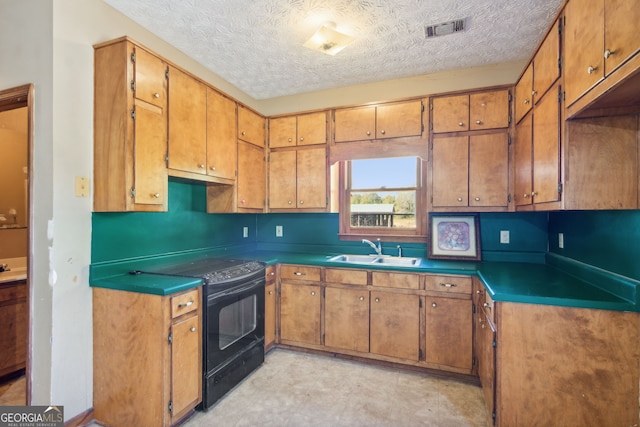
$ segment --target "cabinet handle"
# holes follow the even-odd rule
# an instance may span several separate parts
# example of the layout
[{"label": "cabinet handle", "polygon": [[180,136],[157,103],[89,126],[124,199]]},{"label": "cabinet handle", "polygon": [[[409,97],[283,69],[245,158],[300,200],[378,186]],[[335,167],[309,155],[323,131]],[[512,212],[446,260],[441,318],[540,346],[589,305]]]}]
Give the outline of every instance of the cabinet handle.
[{"label": "cabinet handle", "polygon": [[246,135],[246,131],[242,131],[241,133],[244,137]]},{"label": "cabinet handle", "polygon": [[310,295],[311,293],[311,296],[315,296],[316,294],[316,292],[315,291],[311,291]]},{"label": "cabinet handle", "polygon": [[215,171],[216,170],[215,166],[211,166],[210,169],[211,171]]},{"label": "cabinet handle", "polygon": [[604,52],[604,58],[607,59],[616,52],[609,49],[606,49]]},{"label": "cabinet handle", "polygon": [[304,141],[304,137],[300,137],[300,140],[301,142]]},{"label": "cabinet handle", "polygon": [[294,275],[299,276],[304,276],[307,274],[303,272],[294,272]]},{"label": "cabinet handle", "polygon": [[196,328],[195,327],[191,327],[190,330],[191,332],[195,332],[196,330]]},{"label": "cabinet handle", "polygon": [[537,95],[537,91],[533,90],[532,89],[532,94],[531,92],[532,97]]},{"label": "cabinet handle", "polygon": [[275,276],[275,272],[271,272],[270,271],[269,276]]},{"label": "cabinet handle", "polygon": [[523,196],[525,199],[530,197],[531,196],[527,193],[524,193]]},{"label": "cabinet handle", "polygon": [[177,306],[180,308],[188,307],[192,305],[193,305],[194,301],[195,300],[191,300],[185,303],[181,303]]},{"label": "cabinet handle", "polygon": [[480,198],[479,197],[475,197],[475,201],[480,201]]},{"label": "cabinet handle", "polygon": [[483,302],[483,307],[490,309],[492,308],[490,304],[486,302],[484,304]]},{"label": "cabinet handle", "polygon": [[459,122],[458,125],[458,126],[463,127],[464,125],[464,123],[463,122]]},{"label": "cabinet handle", "polygon": [[589,66],[587,69],[587,72],[589,75],[593,73],[598,70],[598,67]]},{"label": "cabinet handle", "polygon": [[451,283],[440,283],[440,286],[448,288],[456,287],[458,285]]},{"label": "cabinet handle", "polygon": [[269,291],[268,293],[269,295],[273,295],[273,291]]},{"label": "cabinet handle", "polygon": [[200,164],[199,167],[201,169],[205,169],[205,165],[204,164]]},{"label": "cabinet handle", "polygon": [[375,298],[375,302],[377,303],[381,301],[380,300],[379,298]]},{"label": "cabinet handle", "polygon": [[160,194],[159,193],[155,193],[154,192],[153,197],[157,199],[158,198],[160,198]]},{"label": "cabinet handle", "polygon": [[482,124],[481,120],[476,120],[476,124],[480,125],[481,124]]},{"label": "cabinet handle", "polygon": [[364,296],[360,296],[359,299],[360,301],[364,301]]},{"label": "cabinet handle", "polygon": [[288,138],[288,142],[292,142],[292,138]]},{"label": "cabinet handle", "polygon": [[292,203],[291,199],[290,201],[289,199],[288,204],[291,205]]},{"label": "cabinet handle", "polygon": [[437,304],[435,303],[430,304],[432,305],[432,307],[436,308],[437,306]]},{"label": "cabinet handle", "polygon": [[153,94],[154,98],[156,98],[156,99],[160,97],[160,94],[156,92],[156,93]]},{"label": "cabinet handle", "polygon": [[385,134],[385,130],[381,130],[380,132],[383,136]]},{"label": "cabinet handle", "polygon": [[530,103],[530,100],[527,98],[524,99],[524,104],[527,105]]},{"label": "cabinet handle", "polygon": [[480,290],[476,290],[476,294],[480,295],[484,293]]},{"label": "cabinet handle", "polygon": [[458,197],[457,200],[458,202],[462,202],[464,200],[460,197]]},{"label": "cabinet handle", "polygon": [[368,136],[372,135],[371,134],[370,131],[367,131],[366,134]]},{"label": "cabinet handle", "polygon": [[299,203],[301,204],[299,205],[302,205],[304,204],[304,201],[302,200],[301,199]]},{"label": "cabinet handle", "polygon": [[531,194],[531,197],[535,197],[538,193],[537,194],[534,190]]}]

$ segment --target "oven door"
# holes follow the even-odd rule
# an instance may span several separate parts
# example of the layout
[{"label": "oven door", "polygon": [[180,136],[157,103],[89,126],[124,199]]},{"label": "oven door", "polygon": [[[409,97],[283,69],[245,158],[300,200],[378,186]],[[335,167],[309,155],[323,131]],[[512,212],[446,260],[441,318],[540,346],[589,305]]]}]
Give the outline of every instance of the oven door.
[{"label": "oven door", "polygon": [[260,342],[264,344],[264,290],[265,282],[264,273],[256,278],[220,292],[206,295],[205,332],[204,342],[205,350],[205,375],[235,356]]}]

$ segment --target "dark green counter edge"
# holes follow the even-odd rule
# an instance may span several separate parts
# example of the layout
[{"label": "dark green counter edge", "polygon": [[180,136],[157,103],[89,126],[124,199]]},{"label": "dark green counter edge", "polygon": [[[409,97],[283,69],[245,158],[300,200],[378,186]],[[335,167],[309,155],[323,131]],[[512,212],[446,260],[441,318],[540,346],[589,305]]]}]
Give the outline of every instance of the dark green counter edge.
[{"label": "dark green counter edge", "polygon": [[610,273],[555,255],[548,255],[545,263],[506,262],[473,262],[432,260],[423,258],[419,266],[411,267],[393,267],[367,264],[359,265],[327,261],[334,253],[302,253],[262,250],[249,250],[246,246],[220,248],[169,254],[158,257],[135,259],[116,262],[92,264],[90,272],[90,286],[160,295],[168,295],[190,289],[203,284],[200,279],[165,276],[152,274],[130,274],[134,271],[152,271],[157,267],[184,262],[205,257],[218,257],[248,259],[265,262],[268,266],[279,263],[345,268],[360,268],[440,274],[476,275],[482,280],[492,298],[496,301],[551,305],[623,311],[640,312],[640,282]]}]

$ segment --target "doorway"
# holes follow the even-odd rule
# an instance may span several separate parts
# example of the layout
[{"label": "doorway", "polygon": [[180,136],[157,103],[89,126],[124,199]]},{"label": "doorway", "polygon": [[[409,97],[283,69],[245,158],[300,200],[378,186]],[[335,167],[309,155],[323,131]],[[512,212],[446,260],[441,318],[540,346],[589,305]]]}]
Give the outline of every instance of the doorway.
[{"label": "doorway", "polygon": [[31,401],[30,363],[31,363],[30,323],[31,269],[31,207],[33,120],[33,84],[27,84],[22,86],[0,91],[0,184],[0,330],[4,331],[0,338],[0,405],[28,405]]}]

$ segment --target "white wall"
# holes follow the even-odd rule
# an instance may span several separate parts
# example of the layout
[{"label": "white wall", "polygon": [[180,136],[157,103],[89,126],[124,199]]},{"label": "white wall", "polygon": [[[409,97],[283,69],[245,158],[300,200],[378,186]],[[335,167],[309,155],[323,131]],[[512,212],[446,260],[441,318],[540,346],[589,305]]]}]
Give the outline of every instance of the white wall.
[{"label": "white wall", "polygon": [[8,88],[27,83],[35,83],[35,122],[33,162],[31,280],[33,288],[31,303],[33,354],[32,358],[33,404],[64,404],[67,419],[92,407],[92,326],[91,291],[88,282],[91,230],[91,198],[77,198],[74,194],[74,177],[92,177],[93,129],[93,44],[127,35],[212,84],[228,94],[266,114],[272,114],[383,100],[415,95],[514,82],[522,68],[520,63],[378,83],[258,102],[120,14],[99,0],[0,0],[0,88]]}]

